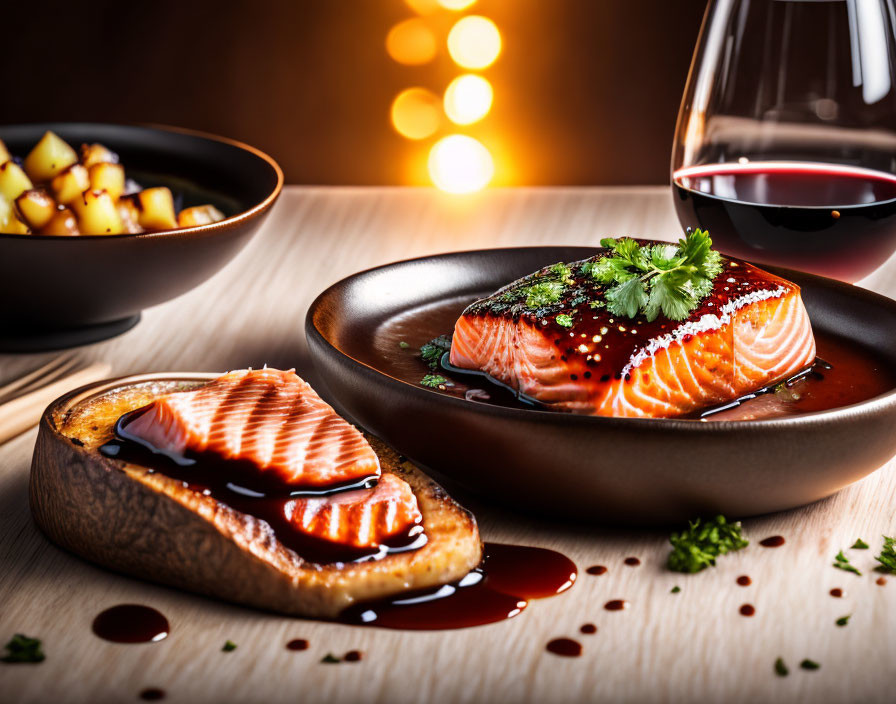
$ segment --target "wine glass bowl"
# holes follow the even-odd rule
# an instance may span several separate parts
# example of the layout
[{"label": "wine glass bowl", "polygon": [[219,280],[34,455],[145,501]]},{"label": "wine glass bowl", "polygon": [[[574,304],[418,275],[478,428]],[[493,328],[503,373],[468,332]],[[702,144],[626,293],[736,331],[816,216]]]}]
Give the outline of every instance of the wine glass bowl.
[{"label": "wine glass bowl", "polygon": [[878,268],[896,249],[896,7],[893,0],[769,0],[712,0],[707,9],[679,113],[672,158],[672,182],[676,212],[683,226],[708,229],[716,245],[727,254],[759,262],[805,270],[850,281],[858,280]]}]

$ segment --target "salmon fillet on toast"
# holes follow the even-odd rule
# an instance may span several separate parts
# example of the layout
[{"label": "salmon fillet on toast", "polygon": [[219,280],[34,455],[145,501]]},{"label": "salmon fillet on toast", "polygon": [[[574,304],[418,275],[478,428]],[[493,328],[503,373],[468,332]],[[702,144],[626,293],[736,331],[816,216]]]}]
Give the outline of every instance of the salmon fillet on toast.
[{"label": "salmon fillet on toast", "polygon": [[[335,619],[347,606],[459,580],[482,561],[482,548],[475,519],[428,477],[377,439],[362,434],[343,420],[293,373],[260,369],[196,381],[195,375],[134,377],[70,394],[51,405],[42,420],[31,473],[30,496],[32,512],[40,528],[58,545],[113,570],[214,597],[292,615]],[[156,444],[156,451],[173,449],[202,458],[200,446],[214,446],[218,461],[252,462],[261,485],[247,491],[245,502],[221,500],[208,476],[202,478],[212,490],[156,467],[109,455],[120,419],[134,422],[124,428]],[[391,539],[409,530],[416,541],[405,549],[385,552],[363,560],[314,561],[301,553],[303,544],[359,550]],[[282,516],[275,523],[234,507],[251,505],[252,491],[285,485],[298,493],[284,495]],[[331,480],[364,476],[368,482],[331,494],[303,495],[302,488],[320,489],[323,476]],[[212,464],[210,472],[230,465]],[[297,537],[297,542],[286,540],[286,532]]]}]

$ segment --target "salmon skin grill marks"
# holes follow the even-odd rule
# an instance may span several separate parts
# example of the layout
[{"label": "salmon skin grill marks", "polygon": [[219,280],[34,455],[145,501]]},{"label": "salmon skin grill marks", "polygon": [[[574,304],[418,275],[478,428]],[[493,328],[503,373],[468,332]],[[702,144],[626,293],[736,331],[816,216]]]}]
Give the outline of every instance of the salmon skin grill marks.
[{"label": "salmon skin grill marks", "polygon": [[375,488],[366,490],[348,491],[321,498],[306,498],[289,501],[285,506],[286,517],[293,526],[305,533],[321,539],[357,548],[370,548],[378,546],[392,538],[408,535],[409,530],[423,521],[415,497],[409,485],[394,474],[386,473],[381,476]]},{"label": "salmon skin grill marks", "polygon": [[452,366],[482,371],[553,409],[586,414],[622,417],[674,417],[729,401],[785,379],[810,366],[815,358],[815,343],[809,319],[796,285],[742,261],[723,258],[723,270],[714,280],[712,289],[685,321],[673,321],[661,316],[649,323],[642,315],[631,319],[610,314],[603,305],[603,287],[581,268],[604,255],[566,265],[567,275],[560,297],[524,296],[542,282],[555,287],[557,266],[549,267],[510,284],[469,306],[456,323],[450,356]]},{"label": "salmon skin grill marks", "polygon": [[294,373],[265,368],[230,372],[195,390],[167,394],[132,414],[122,426],[127,438],[175,459],[187,456],[210,455],[225,461],[237,461],[251,466],[272,482],[289,488],[322,489],[380,476],[379,459],[360,432],[343,419],[303,380]]}]

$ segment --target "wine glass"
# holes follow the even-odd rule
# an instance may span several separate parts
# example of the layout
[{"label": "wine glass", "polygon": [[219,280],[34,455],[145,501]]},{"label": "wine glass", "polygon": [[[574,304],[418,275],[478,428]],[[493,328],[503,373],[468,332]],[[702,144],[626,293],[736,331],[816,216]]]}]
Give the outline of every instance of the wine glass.
[{"label": "wine glass", "polygon": [[896,247],[896,0],[711,0],[706,10],[679,113],[672,156],[672,182],[676,212],[683,226],[706,228],[720,251],[749,260],[804,270],[849,281],[856,281],[880,267]]}]

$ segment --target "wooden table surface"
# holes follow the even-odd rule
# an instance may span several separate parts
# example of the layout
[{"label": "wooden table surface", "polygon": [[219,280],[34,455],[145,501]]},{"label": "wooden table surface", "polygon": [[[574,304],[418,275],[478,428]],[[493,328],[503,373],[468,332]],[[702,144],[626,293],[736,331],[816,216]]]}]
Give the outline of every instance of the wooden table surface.
[{"label": "wooden table surface", "polygon": [[[136,701],[144,687],[163,687],[170,702],[572,702],[596,700],[643,702],[893,702],[896,671],[896,577],[879,587],[872,569],[882,533],[896,534],[896,461],[830,499],[802,509],[745,521],[745,532],[754,544],[702,573],[688,577],[664,570],[668,534],[553,524],[497,510],[455,491],[476,513],[485,539],[557,548],[572,558],[581,570],[576,586],[560,597],[534,602],[520,617],[494,625],[450,632],[404,632],[359,628],[279,617],[147,584],[94,567],[50,544],[33,525],[27,503],[28,471],[36,433],[34,429],[0,447],[0,642],[19,632],[43,638],[47,659],[41,665],[0,665],[0,702]],[[140,325],[121,337],[82,349],[83,358],[110,361],[116,375],[152,371],[218,371],[265,364],[290,368],[316,383],[302,332],[306,307],[323,287],[360,269],[404,258],[452,250],[535,244],[596,244],[601,236],[633,234],[672,240],[679,235],[668,188],[533,189],[495,190],[459,201],[427,189],[287,188],[260,234],[222,273],[182,298],[147,311]],[[172,635],[158,644],[116,645],[93,636],[90,623],[101,609],[120,603],[148,603],[169,616]],[[861,577],[831,568],[832,557],[862,536],[874,549],[848,552],[864,573]],[[0,356],[0,381],[40,364],[49,355]],[[546,641],[559,636],[577,637],[585,648],[581,658],[561,658],[545,652]],[[896,261],[892,261],[863,285],[896,298]],[[324,654],[363,650],[362,663],[321,665]],[[787,538],[778,550],[758,547],[758,540],[776,533]],[[629,610],[609,613],[601,606],[614,597],[630,601]],[[308,638],[310,649],[290,652],[283,645],[292,638]],[[791,670],[787,678],[775,676],[772,663],[781,655]],[[605,564],[610,570],[599,578],[583,572],[590,564]],[[745,619],[737,610],[745,602],[756,606],[756,616]],[[814,673],[797,666],[806,657],[822,664]],[[598,634],[578,636],[585,622],[597,624]],[[739,587],[734,581],[744,573],[753,579],[752,587]],[[227,638],[239,644],[233,653],[220,651]],[[640,567],[624,566],[627,555],[641,558]],[[836,618],[852,613],[848,626],[836,627]],[[828,596],[832,587],[844,588],[843,599]]]}]

